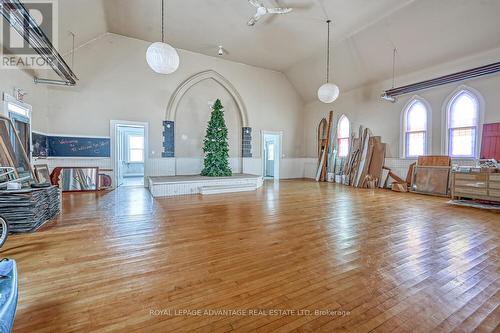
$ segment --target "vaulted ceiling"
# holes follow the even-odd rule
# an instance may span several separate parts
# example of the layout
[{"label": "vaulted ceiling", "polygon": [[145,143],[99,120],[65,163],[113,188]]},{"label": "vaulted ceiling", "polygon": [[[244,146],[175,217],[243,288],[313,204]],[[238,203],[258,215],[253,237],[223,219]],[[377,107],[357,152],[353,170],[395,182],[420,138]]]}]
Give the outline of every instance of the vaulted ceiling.
[{"label": "vaulted ceiling", "polygon": [[[217,46],[222,44],[228,52],[227,59],[270,69],[284,71],[298,61],[308,57],[325,46],[326,31],[325,14],[318,0],[284,0],[280,1],[266,0],[262,2],[267,6],[284,6],[296,8],[293,12],[286,15],[265,17],[253,27],[247,27],[247,20],[255,14],[255,8],[245,0],[165,0],[165,25],[166,39],[177,47],[213,56],[217,55]],[[150,41],[158,41],[161,37],[161,0],[104,0],[108,21],[109,30],[115,33]],[[322,0],[326,11],[334,20],[334,40],[340,40],[384,14],[388,9],[409,1],[395,0]]]},{"label": "vaulted ceiling", "polygon": [[[176,47],[212,56],[217,56],[218,45],[223,45],[227,52],[225,59],[284,72],[306,102],[315,99],[316,90],[323,83],[325,75],[326,14],[333,20],[333,78],[343,91],[355,88],[367,83],[389,78],[392,73],[392,48],[398,47],[398,73],[403,74],[500,46],[500,0],[272,0],[262,0],[266,6],[288,6],[296,8],[291,14],[264,18],[255,27],[248,27],[246,23],[256,10],[245,0],[165,0],[165,32],[167,41]],[[60,44],[63,51],[69,51],[71,39],[68,31],[76,32],[78,46],[106,31],[153,42],[161,39],[161,0],[60,0]]]},{"label": "vaulted ceiling", "polygon": [[72,45],[72,37],[71,33],[75,33],[75,45],[78,46],[86,43],[98,37],[108,31],[106,18],[104,8],[104,0],[58,0],[59,21],[57,22],[59,29],[58,48],[62,54],[66,54],[71,51]]},{"label": "vaulted ceiling", "polygon": [[[392,58],[393,48],[397,47],[397,57],[396,66],[397,76],[417,71],[486,51],[500,46],[500,0],[416,0],[337,44],[334,50],[334,79],[343,92],[366,84],[392,78]],[[306,101],[315,100],[317,88],[324,82],[324,55],[320,52],[308,59],[297,63],[285,72]]]}]

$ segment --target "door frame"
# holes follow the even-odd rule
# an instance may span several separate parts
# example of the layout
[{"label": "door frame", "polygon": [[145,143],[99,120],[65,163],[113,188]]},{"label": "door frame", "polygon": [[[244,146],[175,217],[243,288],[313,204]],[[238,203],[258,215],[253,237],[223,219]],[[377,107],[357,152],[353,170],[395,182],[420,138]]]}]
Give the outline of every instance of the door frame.
[{"label": "door frame", "polygon": [[[144,179],[147,175],[147,167],[149,156],[149,148],[148,150],[149,142],[149,123],[147,122],[130,121],[120,120],[110,120],[110,128],[111,150],[111,160],[113,168],[113,188],[115,188],[118,183],[118,160],[116,152],[117,148],[117,144],[116,137],[117,127],[122,126],[135,126],[144,128]],[[146,185],[147,183],[145,178],[144,184]]]},{"label": "door frame", "polygon": [[[14,97],[3,91],[3,108],[2,113],[8,118],[12,120],[13,124],[15,119],[26,124],[27,124],[29,132],[28,145],[25,150],[29,160],[31,164],[33,161],[32,152],[33,154],[32,133],[32,105],[28,104],[23,101],[18,100]],[[19,113],[13,112],[8,109],[9,104],[12,104],[26,111],[27,115],[22,115]]]},{"label": "door frame", "polygon": [[[283,154],[282,155],[283,139],[283,131],[273,131],[261,130],[261,142],[260,146],[261,160],[261,174],[265,179],[265,163],[266,163],[264,154],[265,138],[266,135],[273,135],[277,137],[279,142],[278,143],[278,148],[275,153],[274,180],[280,180],[280,176],[281,162]],[[277,161],[277,166],[276,164]]]}]

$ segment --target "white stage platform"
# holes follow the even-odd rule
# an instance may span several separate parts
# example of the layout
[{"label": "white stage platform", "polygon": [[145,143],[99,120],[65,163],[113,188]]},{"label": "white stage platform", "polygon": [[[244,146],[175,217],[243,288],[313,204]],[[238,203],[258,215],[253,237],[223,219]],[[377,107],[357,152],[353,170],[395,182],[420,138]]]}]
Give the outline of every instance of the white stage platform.
[{"label": "white stage platform", "polygon": [[251,175],[247,174],[235,174],[230,177],[205,177],[196,175],[194,176],[173,176],[149,177],[148,180],[149,189],[153,197],[163,197],[183,195],[202,194],[210,194],[227,193],[249,191],[254,191],[263,185],[263,180],[262,176]]}]

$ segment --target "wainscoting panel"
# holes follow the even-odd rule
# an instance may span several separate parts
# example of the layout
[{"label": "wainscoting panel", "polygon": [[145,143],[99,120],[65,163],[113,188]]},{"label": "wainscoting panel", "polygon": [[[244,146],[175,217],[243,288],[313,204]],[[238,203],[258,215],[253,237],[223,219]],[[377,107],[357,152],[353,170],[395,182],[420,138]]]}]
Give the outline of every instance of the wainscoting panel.
[{"label": "wainscoting panel", "polygon": [[176,162],[176,158],[153,158],[147,160],[145,171],[145,176],[171,176],[175,175]]},{"label": "wainscoting panel", "polygon": [[313,177],[309,177],[308,174],[311,171],[306,170],[306,165],[309,165],[313,159],[305,158],[285,158],[281,160],[280,172],[280,176],[282,179],[305,178],[315,178]]},{"label": "wainscoting panel", "polygon": [[[177,175],[197,175],[201,173],[203,166],[204,160],[201,158],[181,158],[177,157],[175,160],[176,167],[175,171]],[[234,173],[242,173],[241,164],[241,158],[230,158],[229,161],[231,169]]]},{"label": "wainscoting panel", "polygon": [[46,159],[38,159],[33,163],[34,165],[47,164],[51,170],[56,167],[98,167],[101,169],[113,169],[112,163],[110,158],[50,158]]},{"label": "wainscoting panel", "polygon": [[304,178],[309,178],[314,179],[316,176],[317,171],[318,167],[318,159],[316,158],[305,158],[304,161]]},{"label": "wainscoting panel", "polygon": [[262,159],[258,158],[244,158],[243,161],[243,173],[247,174],[260,175],[262,174]]},{"label": "wainscoting panel", "polygon": [[[317,166],[314,158],[284,158],[280,160],[280,179],[303,178],[314,178],[315,171],[310,171],[316,168]],[[248,174],[262,175],[262,158],[244,158],[243,161],[243,172]]]},{"label": "wainscoting panel", "polygon": [[390,158],[386,158],[385,161],[385,166],[391,169],[391,171],[399,177],[405,180],[409,169],[409,167],[412,163],[416,162],[416,159],[412,159]]}]

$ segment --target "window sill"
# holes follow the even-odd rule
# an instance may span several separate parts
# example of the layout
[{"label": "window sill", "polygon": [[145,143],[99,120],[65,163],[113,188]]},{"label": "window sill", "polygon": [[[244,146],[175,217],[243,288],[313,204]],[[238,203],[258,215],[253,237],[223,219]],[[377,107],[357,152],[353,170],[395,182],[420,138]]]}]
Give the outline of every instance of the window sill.
[{"label": "window sill", "polygon": [[395,159],[405,160],[412,161],[417,161],[418,159],[418,157],[399,157]]},{"label": "window sill", "polygon": [[474,161],[479,160],[475,157],[463,157],[455,156],[451,156],[451,159],[454,160],[459,160]]}]

